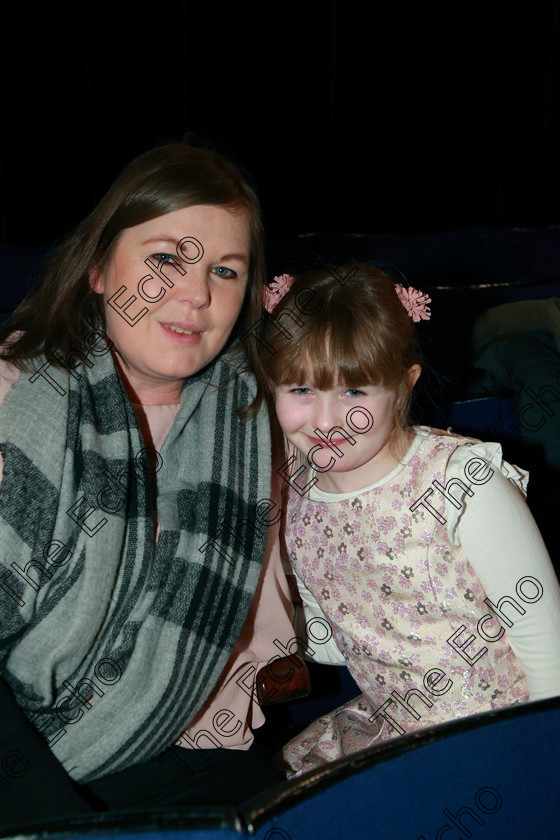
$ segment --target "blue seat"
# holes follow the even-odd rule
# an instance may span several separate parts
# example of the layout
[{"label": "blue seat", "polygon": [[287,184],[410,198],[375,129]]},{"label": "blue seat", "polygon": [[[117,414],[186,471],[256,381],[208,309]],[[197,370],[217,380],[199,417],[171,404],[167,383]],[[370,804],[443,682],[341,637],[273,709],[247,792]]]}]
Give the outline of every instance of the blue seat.
[{"label": "blue seat", "polygon": [[560,821],[560,748],[558,733],[560,725],[560,697],[491,712],[403,736],[306,774],[248,803],[241,810],[246,825],[257,840],[347,840],[351,838],[381,838],[391,840],[445,838],[507,838],[511,840],[532,840],[539,837],[558,837]]},{"label": "blue seat", "polygon": [[58,840],[117,837],[121,840],[231,840],[252,837],[256,840],[347,840],[353,838],[392,840],[424,840],[457,838],[531,840],[542,837],[557,837],[560,818],[560,746],[557,734],[560,723],[560,697],[482,714],[403,736],[330,764],[278,786],[235,809],[157,810],[101,814],[93,818],[59,821],[48,826],[26,827],[1,837]]},{"label": "blue seat", "polygon": [[435,416],[431,426],[446,429],[450,426],[453,432],[479,438],[483,440],[516,441],[520,443],[523,439],[523,431],[519,421],[514,399],[494,396],[460,400],[444,405]]}]

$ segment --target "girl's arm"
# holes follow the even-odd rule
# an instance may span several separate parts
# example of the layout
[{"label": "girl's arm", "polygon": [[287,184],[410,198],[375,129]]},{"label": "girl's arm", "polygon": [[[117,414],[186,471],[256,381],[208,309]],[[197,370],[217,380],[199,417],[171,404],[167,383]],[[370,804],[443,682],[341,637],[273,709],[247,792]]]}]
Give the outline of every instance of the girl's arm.
[{"label": "girl's arm", "polygon": [[[504,476],[497,465],[500,461],[495,457],[489,465],[493,472],[488,481],[480,485],[471,484],[472,496],[464,495],[462,508],[460,512],[447,502],[448,532],[455,535],[454,542],[461,544],[489,599],[497,608],[501,599],[507,596],[516,602],[523,614],[512,603],[502,602],[502,611],[512,623],[511,628],[502,622],[512,649],[520,661],[527,678],[531,700],[536,700],[560,695],[560,587],[544,542],[523,495],[513,482]],[[466,483],[464,466],[477,452],[478,447],[460,446],[449,460],[446,478],[456,477]],[[542,589],[542,596],[530,603],[521,599],[515,589],[520,580],[528,577],[535,578]],[[538,587],[528,581],[521,587],[525,598],[538,597]]]},{"label": "girl's arm", "polygon": [[[292,572],[301,601],[300,605],[296,603],[296,609],[294,621],[294,625],[297,637],[307,642],[307,648],[299,652],[308,660],[323,664],[346,665],[346,661],[336,645],[332,632],[332,628],[325,614],[312,594],[297,576]],[[313,633],[314,625],[317,630],[321,624],[321,633],[328,633],[327,642],[317,642],[319,632]],[[316,624],[313,619],[321,619]]]}]

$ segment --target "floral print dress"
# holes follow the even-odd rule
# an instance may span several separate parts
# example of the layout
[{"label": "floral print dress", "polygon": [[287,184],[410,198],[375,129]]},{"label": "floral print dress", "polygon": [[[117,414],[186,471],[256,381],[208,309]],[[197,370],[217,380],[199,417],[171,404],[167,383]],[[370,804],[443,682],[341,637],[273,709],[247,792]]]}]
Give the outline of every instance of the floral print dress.
[{"label": "floral print dress", "polygon": [[[428,726],[529,699],[526,677],[494,613],[485,602],[485,591],[460,546],[450,542],[445,515],[445,493],[459,500],[466,491],[455,481],[446,486],[447,461],[458,446],[469,446],[474,463],[487,468],[489,447],[496,454],[491,463],[523,488],[513,469],[500,458],[499,444],[478,444],[466,438],[420,427],[414,430],[424,436],[414,455],[390,481],[338,502],[314,501],[291,490],[287,505],[286,545],[293,570],[314,596],[331,624],[335,641],[363,694],[317,721],[283,748],[280,759],[290,776],[393,737]],[[476,493],[476,486],[465,476],[463,486]]]}]

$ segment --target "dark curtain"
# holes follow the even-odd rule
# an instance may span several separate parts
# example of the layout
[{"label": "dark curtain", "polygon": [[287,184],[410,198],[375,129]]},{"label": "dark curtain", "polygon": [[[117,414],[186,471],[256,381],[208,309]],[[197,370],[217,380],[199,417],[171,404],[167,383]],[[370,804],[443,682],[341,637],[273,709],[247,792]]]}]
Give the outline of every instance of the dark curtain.
[{"label": "dark curtain", "polygon": [[2,89],[0,236],[5,244],[44,245],[61,236],[89,212],[125,163],[154,144],[180,138],[185,131],[197,131],[237,158],[252,173],[262,197],[268,232],[275,237],[326,229],[356,232],[426,232],[482,224],[497,226],[543,226],[560,222],[559,121],[559,4],[540,2],[422,4],[329,2],[273,5],[168,3],[67,8],[57,4],[12,9],[4,20],[1,51]]}]

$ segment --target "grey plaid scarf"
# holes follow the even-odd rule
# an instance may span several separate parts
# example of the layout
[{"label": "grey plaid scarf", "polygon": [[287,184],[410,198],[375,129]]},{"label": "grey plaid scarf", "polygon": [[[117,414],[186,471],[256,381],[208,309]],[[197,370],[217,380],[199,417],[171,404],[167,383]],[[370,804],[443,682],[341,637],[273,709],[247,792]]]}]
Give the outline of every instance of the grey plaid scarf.
[{"label": "grey plaid scarf", "polygon": [[[108,350],[89,367],[80,362],[75,373],[45,367],[41,374],[22,373],[0,408],[0,447],[5,461],[0,497],[0,668],[22,709],[49,741],[52,750],[75,780],[86,782],[152,758],[175,741],[211,691],[237,639],[256,589],[268,530],[257,520],[257,502],[270,496],[270,429],[264,407],[253,420],[239,421],[234,409],[249,403],[256,389],[251,374],[237,373],[229,353],[184,383],[179,412],[156,460],[147,456],[134,413]],[[162,530],[154,550],[154,507]],[[157,470],[157,500],[153,496],[149,473]]]}]

